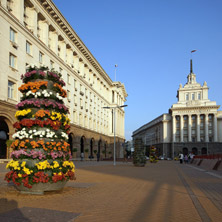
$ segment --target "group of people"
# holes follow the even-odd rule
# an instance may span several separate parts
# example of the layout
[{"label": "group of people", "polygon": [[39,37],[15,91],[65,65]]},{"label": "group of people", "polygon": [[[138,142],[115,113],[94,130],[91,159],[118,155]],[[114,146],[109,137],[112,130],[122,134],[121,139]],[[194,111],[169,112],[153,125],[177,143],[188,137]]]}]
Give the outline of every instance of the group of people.
[{"label": "group of people", "polygon": [[189,155],[185,154],[185,155],[182,153],[180,153],[179,156],[180,163],[181,165],[184,161],[185,164],[190,163],[192,159],[193,159],[195,155],[193,153],[189,153]]}]

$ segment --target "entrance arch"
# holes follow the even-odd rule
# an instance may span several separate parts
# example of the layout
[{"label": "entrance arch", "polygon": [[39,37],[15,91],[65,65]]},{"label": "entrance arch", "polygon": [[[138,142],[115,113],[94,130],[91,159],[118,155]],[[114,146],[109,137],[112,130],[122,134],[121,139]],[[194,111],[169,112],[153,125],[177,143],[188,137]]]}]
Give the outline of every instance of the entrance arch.
[{"label": "entrance arch", "polygon": [[183,149],[183,153],[184,155],[188,155],[188,150],[185,146]]},{"label": "entrance arch", "polygon": [[8,134],[9,132],[9,128],[6,122],[3,117],[0,117],[0,159],[5,159],[7,156],[7,147],[6,142],[9,138]]},{"label": "entrance arch", "polygon": [[192,147],[192,152],[194,155],[198,155],[198,151],[196,147],[194,147],[193,149]]},{"label": "entrance arch", "polygon": [[101,146],[102,141],[100,139],[98,142],[98,151],[97,151],[99,156],[100,156]]},{"label": "entrance arch", "polygon": [[93,156],[93,152],[94,140],[95,139],[91,138],[90,143],[90,159],[95,158]]},{"label": "entrance arch", "polygon": [[205,155],[206,153],[207,155],[207,148],[203,147],[201,150],[201,154]]},{"label": "entrance arch", "polygon": [[80,149],[81,153],[84,153],[84,149],[85,137],[83,135],[80,140]]},{"label": "entrance arch", "polygon": [[71,155],[73,155],[73,141],[74,135],[71,133],[70,132],[68,142],[70,146]]}]

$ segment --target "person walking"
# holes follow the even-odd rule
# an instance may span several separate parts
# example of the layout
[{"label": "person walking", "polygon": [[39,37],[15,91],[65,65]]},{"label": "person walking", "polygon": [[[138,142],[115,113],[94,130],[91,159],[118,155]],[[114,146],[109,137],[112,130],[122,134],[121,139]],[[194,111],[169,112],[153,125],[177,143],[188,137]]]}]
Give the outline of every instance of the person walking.
[{"label": "person walking", "polygon": [[188,162],[188,158],[187,153],[184,157],[184,163],[187,164]]},{"label": "person walking", "polygon": [[180,161],[180,164],[184,163],[183,162],[184,157],[183,153],[180,153],[179,157]]}]

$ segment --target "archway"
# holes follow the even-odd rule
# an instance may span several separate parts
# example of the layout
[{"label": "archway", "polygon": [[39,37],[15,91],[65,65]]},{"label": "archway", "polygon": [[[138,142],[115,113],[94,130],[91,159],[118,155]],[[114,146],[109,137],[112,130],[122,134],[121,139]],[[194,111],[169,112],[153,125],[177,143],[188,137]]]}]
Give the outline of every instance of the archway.
[{"label": "archway", "polygon": [[71,155],[73,155],[73,141],[74,135],[71,133],[70,132],[68,142],[70,146]]},{"label": "archway", "polygon": [[81,153],[84,153],[84,143],[85,137],[83,135],[80,140],[80,147]]},{"label": "archway", "polygon": [[183,153],[184,155],[188,155],[188,150],[185,146],[185,148],[183,148]]},{"label": "archway", "polygon": [[8,133],[9,133],[9,129],[7,124],[3,118],[1,116],[0,119],[0,159],[5,159],[7,154],[7,147],[6,142],[9,138]]},{"label": "archway", "polygon": [[207,148],[203,147],[201,150],[201,154],[205,155],[206,153],[207,155]]},{"label": "archway", "polygon": [[104,148],[104,153],[106,159],[107,153],[107,143],[105,141]]},{"label": "archway", "polygon": [[192,147],[192,152],[194,155],[198,155],[198,151],[196,147],[194,147],[193,149]]},{"label": "archway", "polygon": [[102,141],[100,139],[98,142],[98,151],[97,151],[99,156],[100,156],[101,146]]},{"label": "archway", "polygon": [[93,155],[93,150],[94,140],[93,137],[90,141],[90,159],[94,158]]}]

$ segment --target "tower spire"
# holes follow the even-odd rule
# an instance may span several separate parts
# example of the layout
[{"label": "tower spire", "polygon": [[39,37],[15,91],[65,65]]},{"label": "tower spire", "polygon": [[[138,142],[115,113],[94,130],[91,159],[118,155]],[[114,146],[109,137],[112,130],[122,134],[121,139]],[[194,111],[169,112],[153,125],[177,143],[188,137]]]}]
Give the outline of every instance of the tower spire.
[{"label": "tower spire", "polygon": [[190,73],[194,73],[193,72],[192,59],[190,59]]}]

